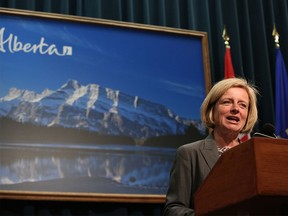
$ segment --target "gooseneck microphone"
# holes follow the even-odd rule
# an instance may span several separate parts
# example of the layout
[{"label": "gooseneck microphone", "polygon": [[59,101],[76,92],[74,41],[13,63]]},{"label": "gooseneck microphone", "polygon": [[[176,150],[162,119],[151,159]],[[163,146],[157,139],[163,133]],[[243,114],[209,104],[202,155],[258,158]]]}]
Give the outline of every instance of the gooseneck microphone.
[{"label": "gooseneck microphone", "polygon": [[271,124],[271,123],[267,123],[263,125],[260,131],[261,132],[255,132],[253,135],[253,137],[260,137],[273,138],[277,138],[277,136],[275,134],[275,129],[274,125]]}]

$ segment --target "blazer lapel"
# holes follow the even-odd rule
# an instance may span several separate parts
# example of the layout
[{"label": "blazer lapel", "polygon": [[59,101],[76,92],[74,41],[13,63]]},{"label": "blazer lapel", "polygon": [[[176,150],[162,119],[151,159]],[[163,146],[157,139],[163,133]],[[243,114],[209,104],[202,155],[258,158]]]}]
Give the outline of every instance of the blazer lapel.
[{"label": "blazer lapel", "polygon": [[211,169],[212,169],[219,157],[217,148],[212,134],[209,134],[204,141],[203,149],[202,147],[200,150],[208,165]]}]

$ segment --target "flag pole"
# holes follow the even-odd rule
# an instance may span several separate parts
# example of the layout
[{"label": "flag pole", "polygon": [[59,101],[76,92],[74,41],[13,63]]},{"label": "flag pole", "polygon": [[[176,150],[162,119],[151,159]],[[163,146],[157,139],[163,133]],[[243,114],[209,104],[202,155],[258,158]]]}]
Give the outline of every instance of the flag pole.
[{"label": "flag pole", "polygon": [[280,35],[279,34],[277,31],[275,24],[274,23],[273,32],[272,30],[272,35],[274,38],[274,40],[276,48],[279,48],[280,47],[279,42]]},{"label": "flag pole", "polygon": [[288,118],[287,114],[288,106],[288,78],[285,64],[281,53],[279,41],[280,36],[278,32],[277,31],[275,24],[274,25],[272,35],[274,39],[276,50],[275,74],[275,134],[279,137],[284,138],[288,138]]},{"label": "flag pole", "polygon": [[230,39],[226,29],[226,26],[224,26],[223,33],[222,32],[222,37],[224,41],[224,43],[226,48],[230,48],[229,41]]},{"label": "flag pole", "polygon": [[230,39],[227,33],[226,27],[224,25],[224,28],[222,36],[226,48],[225,48],[224,65],[224,77],[225,79],[235,77],[234,69],[233,67],[231,54],[229,42]]}]

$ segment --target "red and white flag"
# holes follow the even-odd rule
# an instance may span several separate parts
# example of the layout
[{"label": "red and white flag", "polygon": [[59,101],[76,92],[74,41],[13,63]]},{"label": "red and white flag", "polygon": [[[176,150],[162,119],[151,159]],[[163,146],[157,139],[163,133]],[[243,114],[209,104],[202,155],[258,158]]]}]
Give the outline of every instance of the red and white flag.
[{"label": "red and white flag", "polygon": [[[224,28],[223,37],[225,41],[226,47],[224,61],[224,78],[226,79],[235,77],[235,75],[232,61],[231,52],[228,40],[229,40],[229,38],[226,32],[226,28],[225,30]],[[246,134],[244,133],[240,133],[238,137],[242,143],[250,139],[251,137],[250,133]]]},{"label": "red and white flag", "polygon": [[236,77],[235,76],[234,70],[232,62],[230,46],[227,45],[226,47],[224,63],[224,77],[225,79],[230,78]]}]

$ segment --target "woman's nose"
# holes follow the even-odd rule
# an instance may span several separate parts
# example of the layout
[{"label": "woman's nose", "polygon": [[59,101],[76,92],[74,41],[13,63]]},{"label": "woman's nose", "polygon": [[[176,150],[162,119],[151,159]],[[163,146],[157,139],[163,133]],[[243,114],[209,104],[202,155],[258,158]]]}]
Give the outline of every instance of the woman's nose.
[{"label": "woman's nose", "polygon": [[239,105],[237,104],[233,104],[231,110],[231,111],[235,112],[239,112]]}]

